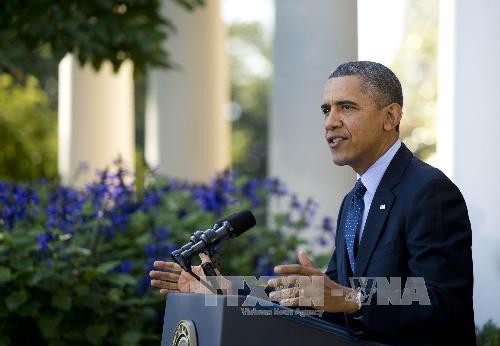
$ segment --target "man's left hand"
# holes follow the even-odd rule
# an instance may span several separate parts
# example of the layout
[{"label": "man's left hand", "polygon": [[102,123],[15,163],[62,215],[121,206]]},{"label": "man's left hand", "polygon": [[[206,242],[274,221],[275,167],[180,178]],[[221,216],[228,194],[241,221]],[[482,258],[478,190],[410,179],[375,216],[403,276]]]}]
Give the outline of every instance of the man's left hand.
[{"label": "man's left hand", "polygon": [[272,300],[278,301],[280,305],[292,307],[301,306],[301,302],[306,302],[315,309],[321,309],[328,312],[340,312],[353,313],[358,310],[358,304],[355,298],[357,292],[351,288],[343,286],[333,281],[318,268],[314,264],[304,251],[298,251],[299,264],[279,265],[274,268],[275,273],[283,275],[269,280],[268,286],[278,288],[269,295]]}]

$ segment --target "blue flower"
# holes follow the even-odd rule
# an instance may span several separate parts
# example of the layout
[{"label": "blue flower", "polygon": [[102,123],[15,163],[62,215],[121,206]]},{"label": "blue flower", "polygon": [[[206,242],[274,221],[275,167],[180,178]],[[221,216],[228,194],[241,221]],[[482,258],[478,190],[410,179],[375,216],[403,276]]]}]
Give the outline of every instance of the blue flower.
[{"label": "blue flower", "polygon": [[146,275],[142,277],[141,278],[138,282],[137,288],[137,292],[140,294],[144,294],[150,290],[151,278],[148,276],[150,275]]},{"label": "blue flower", "polygon": [[177,213],[177,217],[181,220],[185,218],[188,214],[188,211],[184,209],[180,209]]},{"label": "blue flower", "polygon": [[304,208],[304,210],[308,218],[313,218],[319,206],[318,203],[310,198],[306,201],[306,204]]},{"label": "blue flower", "polygon": [[105,236],[108,240],[113,238],[114,237],[116,233],[114,229],[113,228],[108,226],[103,228],[103,232]]},{"label": "blue flower", "polygon": [[75,234],[75,229],[82,221],[82,215],[83,207],[86,201],[85,197],[77,190],[70,188],[59,186],[57,189],[49,194],[49,202],[46,208],[47,219],[45,225],[48,229],[53,228],[58,228],[62,230],[66,233]]},{"label": "blue flower", "polygon": [[217,214],[221,214],[224,209],[235,201],[226,193],[224,191],[212,189],[206,186],[200,186],[195,189],[193,193],[193,197],[203,210],[207,212],[213,212]]},{"label": "blue flower", "polygon": [[322,228],[323,230],[329,232],[333,231],[334,230],[332,222],[332,219],[330,217],[326,217],[323,219]]},{"label": "blue flower", "polygon": [[328,244],[327,240],[323,237],[320,237],[318,240],[318,241],[321,247],[322,245],[323,247],[328,245]]},{"label": "blue flower", "polygon": [[172,229],[159,226],[152,232],[152,235],[155,240],[159,242],[165,241],[168,239]]},{"label": "blue flower", "polygon": [[160,192],[156,189],[155,188],[151,188],[146,191],[144,196],[144,200],[141,207],[141,210],[146,211],[151,208],[159,205],[161,201]]},{"label": "blue flower", "polygon": [[120,273],[128,274],[132,271],[133,265],[132,261],[128,260],[123,260],[119,265],[117,269]]},{"label": "blue flower", "polygon": [[145,251],[148,256],[154,258],[157,254],[157,246],[153,244],[149,244],[145,246]]},{"label": "blue flower", "polygon": [[127,215],[122,214],[118,212],[116,212],[110,214],[110,218],[113,225],[115,227],[119,229],[124,230],[126,229],[126,225],[128,224],[129,218]]},{"label": "blue flower", "polygon": [[3,210],[2,211],[2,220],[6,223],[7,229],[12,230],[14,226],[15,222],[15,209],[9,206],[5,206]]},{"label": "blue flower", "polygon": [[284,196],[288,194],[285,184],[281,182],[278,178],[265,178],[264,181],[264,186],[266,189],[268,193],[273,194],[280,196]]},{"label": "blue flower", "polygon": [[242,191],[244,196],[250,200],[251,206],[253,208],[255,208],[259,206],[263,203],[261,199],[257,196],[257,192],[259,187],[259,183],[257,179],[251,179],[250,181],[243,186]]},{"label": "blue flower", "polygon": [[48,246],[51,241],[55,240],[55,236],[50,232],[44,232],[46,233],[36,235],[37,246],[41,252],[46,252],[50,251]]},{"label": "blue flower", "polygon": [[274,270],[273,269],[274,267],[271,262],[274,258],[269,254],[264,254],[263,256],[259,257],[256,268],[256,275],[263,276],[270,276],[274,274]]},{"label": "blue flower", "polygon": [[300,210],[302,207],[301,203],[300,203],[296,194],[293,194],[292,197],[291,201],[290,206],[292,209]]},{"label": "blue flower", "polygon": [[177,249],[177,246],[173,245],[174,244],[166,243],[168,244],[163,244],[158,247],[158,253],[160,256],[160,258],[165,259],[170,256],[170,255],[173,251]]}]

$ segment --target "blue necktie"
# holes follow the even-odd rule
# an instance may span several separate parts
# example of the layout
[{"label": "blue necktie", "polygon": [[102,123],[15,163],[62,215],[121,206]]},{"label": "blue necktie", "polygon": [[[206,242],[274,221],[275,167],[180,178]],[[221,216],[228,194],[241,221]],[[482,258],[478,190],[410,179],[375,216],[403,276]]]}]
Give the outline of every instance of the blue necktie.
[{"label": "blue necktie", "polygon": [[356,263],[354,251],[355,243],[356,239],[356,235],[360,226],[364,208],[364,204],[363,197],[366,191],[366,187],[362,184],[361,179],[358,179],[352,191],[352,199],[347,215],[347,219],[345,225],[345,240],[348,252],[349,259],[351,267],[353,274],[355,271]]}]

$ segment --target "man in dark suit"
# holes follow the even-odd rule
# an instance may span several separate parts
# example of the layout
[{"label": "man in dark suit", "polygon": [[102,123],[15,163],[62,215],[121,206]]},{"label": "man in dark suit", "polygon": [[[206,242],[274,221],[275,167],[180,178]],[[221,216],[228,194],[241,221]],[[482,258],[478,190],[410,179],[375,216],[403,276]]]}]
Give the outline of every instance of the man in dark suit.
[{"label": "man in dark suit", "polygon": [[[348,327],[362,337],[387,343],[459,344],[464,345],[476,344],[472,302],[473,280],[471,245],[471,229],[465,202],[458,188],[440,171],[416,158],[399,139],[399,125],[402,115],[403,97],[400,83],[394,73],[381,64],[370,62],[350,62],[341,65],[331,74],[326,84],[321,108],[325,117],[325,137],[336,165],[350,165],[358,176],[355,187],[344,199],[338,215],[335,249],[325,274],[313,264],[304,252],[299,252],[299,264],[283,265],[275,268],[276,273],[284,275],[270,281],[270,286],[281,286],[300,282],[301,277],[323,276],[323,305],[315,307],[330,313],[342,313]],[[289,306],[298,306],[308,293],[303,289],[285,288],[271,293],[271,298]],[[326,318],[338,319],[338,314],[326,314]]]}]

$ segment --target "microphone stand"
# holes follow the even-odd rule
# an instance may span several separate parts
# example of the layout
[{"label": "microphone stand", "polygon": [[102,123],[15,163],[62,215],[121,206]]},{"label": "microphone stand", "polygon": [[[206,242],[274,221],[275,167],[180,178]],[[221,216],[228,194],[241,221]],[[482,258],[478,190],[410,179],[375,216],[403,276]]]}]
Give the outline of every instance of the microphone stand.
[{"label": "microphone stand", "polygon": [[[205,262],[201,264],[201,266],[206,276],[210,281],[212,287],[216,286],[217,288],[217,282],[216,278],[217,274],[215,270],[215,266],[210,262]],[[223,295],[222,289],[218,288],[217,290],[217,294],[219,295]]]},{"label": "microphone stand", "polygon": [[215,273],[215,268],[211,262],[206,262],[201,265],[201,266],[203,270],[206,277],[210,278],[210,283],[203,279],[195,273],[192,271],[191,266],[184,268],[188,273],[204,286],[214,294],[219,295],[223,295],[223,293],[221,289],[220,288],[216,289],[214,287],[217,283],[215,278],[213,277],[217,276],[216,271]]}]

